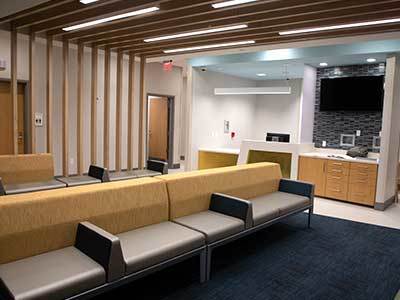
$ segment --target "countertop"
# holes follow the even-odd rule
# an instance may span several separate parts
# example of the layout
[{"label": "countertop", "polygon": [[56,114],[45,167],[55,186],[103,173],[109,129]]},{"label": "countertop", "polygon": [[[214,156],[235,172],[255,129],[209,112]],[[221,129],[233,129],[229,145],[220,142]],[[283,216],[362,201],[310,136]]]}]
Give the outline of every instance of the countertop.
[{"label": "countertop", "polygon": [[240,151],[240,149],[230,148],[200,148],[198,149],[199,151],[210,152],[226,154],[232,154],[239,155]]},{"label": "countertop", "polygon": [[379,163],[379,159],[371,158],[353,158],[347,155],[336,154],[322,153],[315,152],[312,152],[308,153],[303,153],[299,155],[301,156],[317,158],[334,160],[350,162],[363,163],[373,164],[377,164]]}]

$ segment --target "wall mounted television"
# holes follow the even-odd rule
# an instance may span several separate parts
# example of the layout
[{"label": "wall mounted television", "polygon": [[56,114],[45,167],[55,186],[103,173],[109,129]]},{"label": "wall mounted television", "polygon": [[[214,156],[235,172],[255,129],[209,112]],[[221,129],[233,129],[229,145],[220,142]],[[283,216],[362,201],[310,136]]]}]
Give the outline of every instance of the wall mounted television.
[{"label": "wall mounted television", "polygon": [[384,76],[361,76],[357,77],[325,78],[321,79],[320,111],[382,111],[383,107],[384,85]]}]

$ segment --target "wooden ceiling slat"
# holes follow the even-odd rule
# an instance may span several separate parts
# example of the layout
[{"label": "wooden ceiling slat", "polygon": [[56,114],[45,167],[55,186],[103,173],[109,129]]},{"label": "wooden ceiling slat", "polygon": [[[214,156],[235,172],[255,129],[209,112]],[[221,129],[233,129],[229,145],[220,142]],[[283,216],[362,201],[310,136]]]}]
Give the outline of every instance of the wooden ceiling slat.
[{"label": "wooden ceiling slat", "polygon": [[116,14],[143,8],[153,5],[157,4],[161,1],[170,1],[168,0],[145,0],[127,1],[116,0],[109,2],[108,0],[104,5],[84,10],[80,10],[74,14],[65,16],[58,17],[54,19],[40,23],[31,27],[32,32],[40,32],[47,31],[55,29],[64,33],[66,33],[61,29],[66,26],[73,25],[98,19],[102,17],[108,17]]},{"label": "wooden ceiling slat", "polygon": [[167,56],[208,51],[212,51],[228,49],[247,48],[257,46],[276,45],[284,43],[292,43],[306,41],[312,41],[331,38],[347,37],[356,36],[366,35],[387,33],[392,32],[396,32],[400,31],[400,25],[388,25],[384,26],[377,26],[373,28],[360,28],[356,30],[343,30],[332,32],[325,32],[325,35],[319,34],[308,34],[293,36],[279,36],[269,37],[261,39],[256,40],[256,44],[235,46],[223,48],[213,49],[206,49],[195,51],[186,52],[171,54],[166,54],[160,50],[148,51],[139,51],[138,53],[149,58],[152,57],[163,57]]},{"label": "wooden ceiling slat", "polygon": [[[284,5],[275,2],[259,4],[252,7],[245,7],[239,10],[235,9],[222,11],[218,11],[214,10],[212,13],[206,14],[187,15],[178,21],[174,18],[166,19],[164,22],[160,16],[156,20],[144,18],[134,24],[130,21],[127,28],[117,29],[110,27],[113,31],[109,32],[105,31],[96,34],[94,31],[90,32],[75,33],[67,34],[66,38],[74,38],[88,34],[90,35],[79,39],[79,42],[89,43],[102,41],[102,40],[128,37],[143,32],[162,30],[168,28],[180,28],[180,32],[186,30],[180,27],[187,26],[198,25],[197,29],[211,26],[214,21],[214,26],[218,26],[243,22],[248,22],[257,21],[257,19],[266,19],[275,18],[287,15],[294,15],[302,13],[312,12],[314,8],[321,9],[321,6],[325,6],[329,9],[335,9],[342,8],[347,6],[352,7],[358,7],[370,4],[383,3],[388,1],[382,0],[375,1],[371,0],[361,1],[357,4],[352,1],[334,0],[322,0],[318,1],[300,0],[286,0]],[[158,35],[155,32],[152,36]]]},{"label": "wooden ceiling slat", "polygon": [[95,8],[101,8],[99,7],[113,2],[122,1],[120,0],[101,0],[89,5],[86,5],[76,0],[74,1],[61,4],[61,5],[50,7],[46,9],[34,12],[32,14],[14,20],[14,24],[17,28],[21,28],[44,22],[69,15],[79,16],[81,11],[87,10],[91,10]]},{"label": "wooden ceiling slat", "polygon": [[[141,21],[146,17],[153,20],[157,20],[160,18],[165,19],[176,18],[176,11],[188,10],[192,10],[197,7],[201,6],[205,9],[210,10],[211,5],[215,0],[212,1],[208,0],[193,0],[189,1],[185,0],[162,0],[154,1],[136,0],[134,5],[130,4],[130,8],[136,7],[142,2],[148,2],[149,6],[152,3],[160,7],[160,11],[156,12],[158,18],[153,18],[153,14],[149,15],[149,14],[141,16],[140,18],[132,18],[119,20],[118,22],[113,22],[109,24],[100,25],[92,28],[75,32],[74,34],[82,35],[79,33],[85,32],[89,32],[93,31],[98,33],[108,31],[110,26],[120,28],[124,28],[127,22],[135,22],[141,25]],[[60,20],[49,25],[48,23],[46,28],[46,24],[41,24],[43,25],[35,27],[31,30],[38,31],[52,29],[52,30],[47,31],[49,35],[66,35],[65,39],[72,39],[68,36],[71,34],[66,34],[61,28],[67,25],[71,24],[71,22],[66,22],[66,20]],[[74,21],[81,23],[83,18],[78,19]],[[171,17],[172,12],[175,12]],[[59,27],[54,30],[55,27]],[[99,15],[97,13],[97,18]]]},{"label": "wooden ceiling slat", "polygon": [[[114,24],[105,25],[97,28],[92,28],[85,30],[64,34],[64,38],[69,40],[80,39],[90,36],[99,36],[102,38],[111,38],[117,35],[130,35],[137,27],[141,27],[145,25],[155,24],[159,24],[160,28],[164,27],[164,22],[173,22],[176,24],[185,24],[185,20],[196,19],[201,19],[201,21],[206,22],[218,19],[224,19],[228,17],[244,15],[253,15],[260,11],[284,10],[296,5],[308,5],[319,2],[340,1],[344,0],[322,0],[318,1],[306,0],[292,0],[276,1],[272,2],[264,0],[262,1],[254,2],[259,4],[251,6],[246,6],[242,8],[230,8],[219,10],[214,9],[208,4],[199,6],[195,9],[183,7],[182,9],[175,11],[172,15],[171,12],[158,13],[157,18],[152,17],[148,18],[145,17],[137,20],[131,20]],[[64,33],[57,31],[51,31],[48,33],[52,35]],[[202,1],[200,0],[192,0],[191,3],[195,1]]]},{"label": "wooden ceiling slat", "polygon": [[51,0],[46,2],[45,2],[33,7],[26,9],[23,10],[13,14],[5,16],[1,18],[0,19],[0,24],[7,22],[9,22],[21,17],[28,16],[37,12],[38,12],[57,6],[67,3],[70,3],[76,0]]},{"label": "wooden ceiling slat", "polygon": [[[356,14],[354,7],[340,7],[333,8],[333,3],[315,5],[312,10],[306,7],[297,8],[285,14],[281,12],[275,13],[266,13],[255,16],[240,17],[232,19],[232,24],[244,23],[249,25],[249,28],[245,29],[222,33],[216,33],[201,36],[209,37],[213,37],[217,35],[227,35],[247,32],[251,32],[255,30],[270,28],[276,26],[280,26],[284,24],[295,24],[311,20],[320,20],[325,19],[327,20],[348,15],[360,15],[380,10],[387,12],[400,9],[399,1],[395,1],[389,0],[388,3],[370,4],[370,1],[356,0],[348,0],[347,4],[368,2],[367,6],[361,6],[357,7]],[[136,45],[148,45],[151,43],[145,43],[143,39],[156,36],[141,32],[124,38],[118,38],[99,42],[94,44],[97,46],[109,46],[113,48],[118,48]],[[181,26],[179,32],[191,31],[204,29],[204,25],[187,26],[187,29]],[[177,33],[177,28],[157,31],[158,36]],[[220,21],[213,23],[209,23],[210,27],[214,27],[221,26],[224,21]],[[184,38],[174,40],[177,42],[185,42]],[[167,44],[171,42],[171,41],[158,42]],[[116,44],[115,41],[123,41]],[[197,37],[190,37],[192,39]]]},{"label": "wooden ceiling slat", "polygon": [[[254,34],[233,34],[228,36],[220,35],[211,38],[203,37],[195,39],[190,39],[178,41],[172,42],[174,43],[136,46],[121,48],[125,51],[131,51],[133,50],[138,53],[145,51],[157,50],[161,52],[164,50],[169,49],[191,47],[230,42],[234,42],[246,40],[257,40],[264,38],[272,38],[279,37],[278,31],[290,30],[294,28],[293,25],[284,25],[278,26],[269,31],[262,29],[258,29],[254,31]],[[302,28],[317,27],[327,25],[333,25],[342,24],[355,21],[374,20],[381,19],[385,17],[394,18],[400,17],[400,9],[396,10],[398,11],[365,14],[360,16],[355,16],[337,17],[334,22],[326,22],[326,20],[303,22],[307,24],[307,25],[295,28]],[[320,35],[323,36],[332,31],[325,31],[315,34],[316,36]],[[375,26],[375,28],[380,27],[384,27],[385,25]],[[372,27],[369,26],[365,29],[372,28]],[[400,24],[396,25],[400,27]]]}]

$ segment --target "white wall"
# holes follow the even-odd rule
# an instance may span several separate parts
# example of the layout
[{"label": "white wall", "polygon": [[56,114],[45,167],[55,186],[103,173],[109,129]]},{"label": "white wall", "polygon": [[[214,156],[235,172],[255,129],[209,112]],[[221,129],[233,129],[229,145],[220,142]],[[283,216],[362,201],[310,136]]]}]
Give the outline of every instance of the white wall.
[{"label": "white wall", "polygon": [[[378,182],[376,202],[382,204],[394,197],[396,193],[398,160],[400,140],[400,60],[400,56],[393,56],[387,59],[385,81],[385,92],[382,129],[382,136],[380,154],[380,159],[378,175]],[[384,206],[377,207],[383,210]]]},{"label": "white wall", "polygon": [[[175,96],[175,119],[174,142],[176,146],[174,150],[174,163],[179,162],[181,129],[180,120],[181,115],[182,69],[177,67],[173,68],[172,72],[164,72],[160,63],[148,63],[146,67],[146,93],[151,93]],[[60,43],[55,42],[54,53],[54,83],[53,95],[54,99],[53,116],[53,130],[55,169],[56,175],[62,175],[62,115],[61,111],[62,105],[62,49]],[[77,48],[71,45],[70,52],[69,77],[69,128],[70,174],[75,174],[77,169],[77,142],[76,138],[77,128],[76,124],[77,118]],[[91,91],[90,87],[91,81],[91,53],[90,48],[85,48],[84,69],[84,107],[83,112],[84,118],[83,130],[84,165],[87,170],[90,163],[90,131]],[[35,62],[36,66],[34,79],[36,103],[35,112],[42,112],[46,121],[46,42],[42,39],[37,39]],[[97,164],[101,166],[103,161],[104,79],[104,53],[99,50],[98,81],[97,124]],[[110,125],[110,170],[114,169],[115,165],[116,78],[116,54],[113,54],[111,62]],[[128,74],[128,57],[124,57],[124,67],[122,109],[123,113],[122,140],[122,169],[127,167],[127,132]],[[18,70],[17,74],[18,80],[29,80],[29,61],[28,50],[29,42],[28,37],[19,34],[18,45]],[[0,58],[7,60],[7,69],[0,72],[0,79],[10,79],[10,36],[8,32],[0,30]],[[135,81],[134,128],[134,149],[138,150],[139,90],[140,74],[139,70],[140,64],[136,63]],[[46,148],[46,124],[42,127],[36,127],[36,152],[44,152]],[[134,166],[137,168],[138,152],[134,150]]]},{"label": "white wall", "polygon": [[303,84],[301,100],[300,105],[300,111],[299,134],[299,143],[313,143],[313,137],[314,121],[316,86],[317,72],[315,68],[305,65],[304,69]]},{"label": "white wall", "polygon": [[[302,91],[302,79],[284,80],[274,80],[258,81],[240,78],[210,71],[204,72],[193,68],[193,81],[192,136],[192,168],[197,169],[198,148],[239,148],[243,139],[252,139],[265,140],[266,132],[279,132],[291,134],[292,142],[297,142],[300,110],[300,102]],[[288,84],[292,87],[292,95],[230,95],[218,96],[214,95],[214,89],[224,87],[284,86]],[[224,134],[224,120],[230,121],[230,131],[236,132],[236,138],[232,140],[229,134]]]},{"label": "white wall", "polygon": [[[253,125],[251,121],[254,116],[254,108],[255,96],[236,96],[232,95],[224,96],[214,96],[214,89],[217,87],[241,87],[256,86],[253,81],[209,71],[203,72],[197,69],[193,69],[193,90],[192,123],[192,168],[197,169],[198,148],[209,147],[215,148],[222,147],[239,148],[241,140],[251,138]],[[230,121],[230,130],[236,132],[237,136],[233,141],[228,134],[224,134],[224,120]]]},{"label": "white wall", "polygon": [[257,95],[255,103],[255,112],[253,120],[252,133],[253,133],[252,138],[258,140],[265,140],[267,132],[280,133],[285,133],[290,134],[291,142],[296,143],[298,142],[300,110],[300,103],[302,91],[302,79],[293,79],[289,80],[272,80],[258,81],[256,86],[263,87],[270,87],[285,86],[289,85],[291,88],[291,95]]}]

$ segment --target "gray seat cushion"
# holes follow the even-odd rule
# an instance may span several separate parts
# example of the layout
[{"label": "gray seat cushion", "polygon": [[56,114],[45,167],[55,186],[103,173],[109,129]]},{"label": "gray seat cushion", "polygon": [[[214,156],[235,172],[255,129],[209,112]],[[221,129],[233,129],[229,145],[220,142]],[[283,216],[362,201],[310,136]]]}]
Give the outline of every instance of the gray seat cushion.
[{"label": "gray seat cushion", "polygon": [[205,245],[205,239],[203,234],[172,222],[165,222],[157,224],[151,225],[116,235],[119,237],[126,266],[126,274],[130,274],[141,270],[190,251],[201,247]]},{"label": "gray seat cushion", "polygon": [[49,181],[39,182],[22,183],[16,184],[9,184],[5,185],[5,190],[7,195],[26,193],[31,192],[47,190],[62,188],[66,188],[66,184],[61,182],[54,179]]},{"label": "gray seat cushion", "polygon": [[110,181],[117,181],[133,179],[137,178],[136,173],[135,175],[134,171],[122,171],[120,172],[113,172],[109,173],[110,179]]},{"label": "gray seat cushion", "polygon": [[106,275],[104,269],[97,263],[74,247],[70,247],[50,252],[6,264],[0,266],[0,277],[11,294],[14,299],[22,300],[29,299],[64,299],[101,285],[106,282]]},{"label": "gray seat cushion", "polygon": [[63,177],[57,178],[58,182],[59,181],[66,184],[69,187],[85,185],[99,183],[101,183],[101,180],[98,179],[90,176],[85,175],[81,176]]},{"label": "gray seat cushion", "polygon": [[211,243],[235,234],[245,229],[245,225],[243,221],[239,219],[213,211],[205,211],[190,215],[172,220],[177,223],[188,227],[201,232],[206,236],[207,243]]},{"label": "gray seat cushion", "polygon": [[160,172],[149,170],[136,170],[132,172],[139,178],[146,177],[152,177],[162,175],[162,173]]},{"label": "gray seat cushion", "polygon": [[292,211],[305,207],[310,204],[310,199],[307,197],[297,195],[283,192],[276,192],[260,196],[255,198],[249,199],[252,203],[253,211],[253,218],[254,226],[261,224],[278,217],[286,214]]}]

